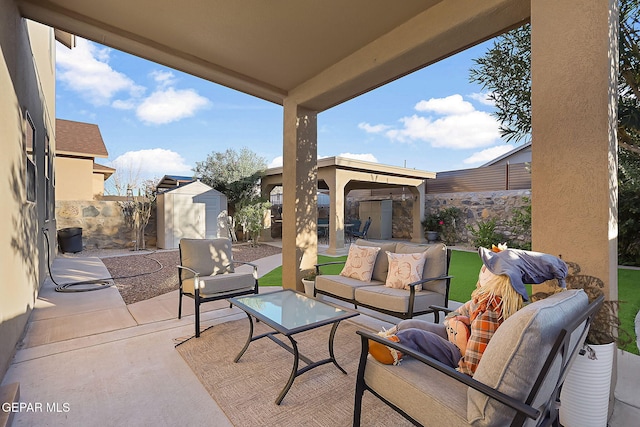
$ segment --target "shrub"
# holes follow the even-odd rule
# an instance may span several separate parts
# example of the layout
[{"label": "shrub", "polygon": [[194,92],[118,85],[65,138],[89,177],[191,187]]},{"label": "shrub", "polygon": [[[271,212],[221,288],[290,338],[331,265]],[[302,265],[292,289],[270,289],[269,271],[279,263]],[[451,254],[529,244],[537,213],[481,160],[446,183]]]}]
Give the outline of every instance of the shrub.
[{"label": "shrub", "polygon": [[460,216],[462,212],[458,207],[450,207],[440,211],[439,216],[442,222],[440,230],[442,240],[448,244],[453,244],[459,240],[460,222]]},{"label": "shrub", "polygon": [[531,250],[531,201],[529,197],[522,197],[524,205],[513,210],[513,216],[508,224],[511,228],[512,234],[516,236],[524,236],[525,242],[517,243],[513,241],[509,242],[509,247],[527,250]]},{"label": "shrub", "polygon": [[504,235],[501,234],[496,231],[496,227],[497,223],[495,218],[477,222],[477,229],[471,225],[467,226],[473,237],[473,244],[476,248],[481,247],[491,248],[491,244],[497,244],[506,240]]}]

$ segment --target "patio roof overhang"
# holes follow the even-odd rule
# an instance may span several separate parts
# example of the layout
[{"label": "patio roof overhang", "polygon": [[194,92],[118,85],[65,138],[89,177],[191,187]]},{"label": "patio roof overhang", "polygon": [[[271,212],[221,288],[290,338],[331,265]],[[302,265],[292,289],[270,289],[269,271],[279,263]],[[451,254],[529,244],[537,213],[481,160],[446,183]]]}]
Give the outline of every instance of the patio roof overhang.
[{"label": "patio roof overhang", "polygon": [[531,3],[527,0],[494,0],[481,2],[465,0],[405,0],[401,2],[382,0],[264,1],[260,0],[175,2],[171,0],[17,0],[22,16],[56,28],[281,105],[286,97],[294,97],[298,105],[320,112],[494,36],[529,19]]}]

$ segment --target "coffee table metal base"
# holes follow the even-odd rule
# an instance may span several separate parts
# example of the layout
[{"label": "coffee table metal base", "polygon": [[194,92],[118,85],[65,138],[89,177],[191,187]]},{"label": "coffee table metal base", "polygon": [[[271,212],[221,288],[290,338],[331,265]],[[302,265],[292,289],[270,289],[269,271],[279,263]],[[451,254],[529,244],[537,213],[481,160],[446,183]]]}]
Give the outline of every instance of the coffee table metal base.
[{"label": "coffee table metal base", "polygon": [[[290,389],[296,377],[316,367],[329,363],[333,363],[345,376],[347,373],[337,362],[334,355],[334,349],[333,347],[335,334],[340,321],[337,321],[333,323],[328,342],[329,358],[314,362],[299,352],[297,342],[293,339],[292,335],[285,335],[291,343],[291,347],[287,344],[274,336],[281,333],[273,331],[253,336],[254,330],[253,319],[251,315],[247,313],[250,324],[250,329],[248,338],[244,346],[234,360],[237,363],[248,348],[251,342],[267,337],[295,356],[290,376],[284,388],[283,388],[275,402],[279,406]],[[298,369],[300,359],[308,365]]]}]

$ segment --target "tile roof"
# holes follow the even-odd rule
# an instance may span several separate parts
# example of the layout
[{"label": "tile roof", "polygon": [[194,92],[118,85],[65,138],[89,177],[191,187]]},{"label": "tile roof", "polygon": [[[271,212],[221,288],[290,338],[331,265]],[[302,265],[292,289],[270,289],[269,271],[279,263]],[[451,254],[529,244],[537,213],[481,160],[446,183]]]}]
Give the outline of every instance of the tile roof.
[{"label": "tile roof", "polygon": [[86,157],[108,157],[108,153],[103,140],[98,126],[94,124],[72,121],[60,119],[56,119],[56,154],[63,154],[78,155]]}]

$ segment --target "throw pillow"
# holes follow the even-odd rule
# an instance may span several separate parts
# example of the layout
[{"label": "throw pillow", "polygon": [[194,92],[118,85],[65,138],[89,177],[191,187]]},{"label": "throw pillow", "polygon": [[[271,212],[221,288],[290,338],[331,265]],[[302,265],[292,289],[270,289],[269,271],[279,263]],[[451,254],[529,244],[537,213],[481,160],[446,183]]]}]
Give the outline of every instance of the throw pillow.
[{"label": "throw pillow", "polygon": [[377,247],[365,247],[352,244],[349,249],[348,256],[344,267],[340,274],[342,276],[353,278],[366,282],[370,282],[378,252],[381,248]]},{"label": "throw pillow", "polygon": [[[399,254],[398,253],[386,252],[389,260],[389,270],[385,285],[387,287],[399,289],[409,289],[409,284],[422,279],[422,276],[426,259],[423,252],[419,253]],[[416,291],[422,290],[422,284],[416,286]]]}]

